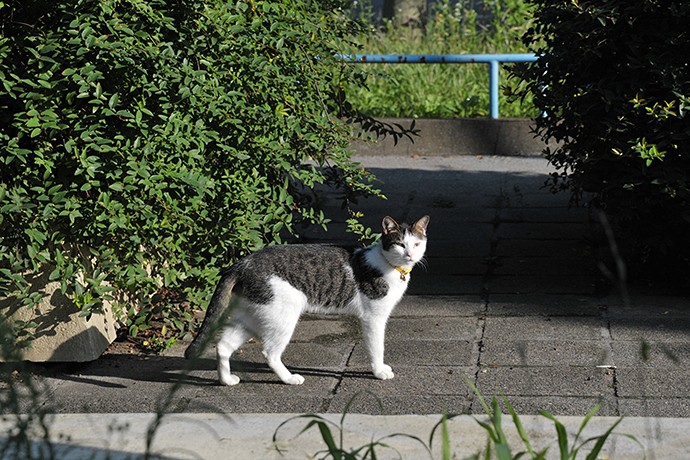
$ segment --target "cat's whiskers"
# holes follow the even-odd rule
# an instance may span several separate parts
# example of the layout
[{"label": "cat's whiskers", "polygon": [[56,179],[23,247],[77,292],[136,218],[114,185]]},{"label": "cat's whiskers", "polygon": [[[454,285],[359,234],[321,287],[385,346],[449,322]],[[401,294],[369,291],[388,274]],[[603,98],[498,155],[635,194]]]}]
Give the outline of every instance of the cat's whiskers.
[{"label": "cat's whiskers", "polygon": [[422,257],[416,264],[416,266],[420,266],[426,273],[428,271],[427,260],[425,257]]}]

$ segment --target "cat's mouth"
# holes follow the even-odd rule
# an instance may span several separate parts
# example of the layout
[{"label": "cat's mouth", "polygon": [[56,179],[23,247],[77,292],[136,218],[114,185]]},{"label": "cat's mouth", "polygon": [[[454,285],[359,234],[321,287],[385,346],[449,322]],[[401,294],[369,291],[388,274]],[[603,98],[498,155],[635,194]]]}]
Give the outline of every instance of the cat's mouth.
[{"label": "cat's mouth", "polygon": [[394,267],[397,266],[403,266],[408,267],[414,265],[416,262],[414,258],[409,256],[400,255],[398,258],[397,256],[395,261],[392,261],[388,260],[389,264]]}]

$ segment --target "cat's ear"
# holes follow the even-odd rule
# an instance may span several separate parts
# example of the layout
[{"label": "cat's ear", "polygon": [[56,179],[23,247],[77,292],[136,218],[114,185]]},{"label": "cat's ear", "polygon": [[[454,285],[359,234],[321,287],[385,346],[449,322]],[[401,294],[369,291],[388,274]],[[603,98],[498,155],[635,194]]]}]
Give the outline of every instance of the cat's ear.
[{"label": "cat's ear", "polygon": [[399,232],[399,228],[398,223],[391,217],[389,216],[385,216],[382,223],[383,231],[383,235],[387,235],[393,232]]},{"label": "cat's ear", "polygon": [[416,221],[412,226],[413,232],[420,234],[423,236],[426,236],[427,227],[430,219],[429,215],[425,215]]}]

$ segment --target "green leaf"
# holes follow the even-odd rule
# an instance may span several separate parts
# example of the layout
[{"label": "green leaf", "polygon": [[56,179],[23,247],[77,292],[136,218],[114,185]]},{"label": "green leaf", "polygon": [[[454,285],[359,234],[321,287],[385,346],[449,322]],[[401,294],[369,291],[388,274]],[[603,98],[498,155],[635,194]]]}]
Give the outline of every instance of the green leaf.
[{"label": "green leaf", "polygon": [[28,228],[24,230],[25,234],[26,234],[39,245],[43,245],[47,238],[47,235],[42,232],[38,230],[30,228]]},{"label": "green leaf", "polygon": [[123,118],[134,118],[134,115],[128,110],[120,110],[116,112],[116,115]]},{"label": "green leaf", "polygon": [[50,281],[54,281],[59,279],[61,275],[61,272],[59,267],[57,267],[50,273],[49,278]]},{"label": "green leaf", "polygon": [[118,93],[114,93],[110,98],[108,102],[108,106],[109,108],[114,110],[119,100],[119,95]]}]

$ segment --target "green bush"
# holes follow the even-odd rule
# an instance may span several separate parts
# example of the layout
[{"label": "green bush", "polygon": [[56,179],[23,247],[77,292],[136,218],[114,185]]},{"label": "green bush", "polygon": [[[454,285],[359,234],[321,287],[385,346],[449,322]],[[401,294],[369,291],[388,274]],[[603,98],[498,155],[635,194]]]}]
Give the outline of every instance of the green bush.
[{"label": "green bush", "polygon": [[193,321],[188,304],[203,306],[220,267],[249,252],[294,234],[298,221],[325,226],[329,219],[316,206],[313,189],[324,184],[342,189],[345,202],[360,194],[375,193],[367,173],[351,160],[348,146],[355,128],[341,90],[358,70],[334,57],[350,47],[343,39],[356,31],[338,1],[318,1],[127,0],[33,0],[21,2],[0,2],[0,161],[0,297],[10,298],[23,308],[32,308],[42,296],[30,289],[29,280],[43,272],[56,281],[85,316],[100,311],[105,300],[116,301],[133,335],[149,326],[153,317],[162,319],[171,335],[184,333]]},{"label": "green bush", "polygon": [[654,2],[643,0],[599,0],[590,2],[531,0],[535,7],[534,24],[524,38],[525,43],[541,43],[532,50],[541,56],[535,64],[522,67],[517,74],[526,80],[537,107],[547,115],[537,119],[537,132],[543,137],[561,142],[560,148],[546,151],[546,156],[558,170],[551,182],[555,189],[571,189],[577,199],[589,193],[594,204],[607,214],[624,257],[635,274],[647,277],[654,273],[679,275],[687,281],[687,268],[690,254],[690,132],[687,114],[690,103],[690,54],[690,37],[686,27],[690,19],[690,5],[686,2]]}]

